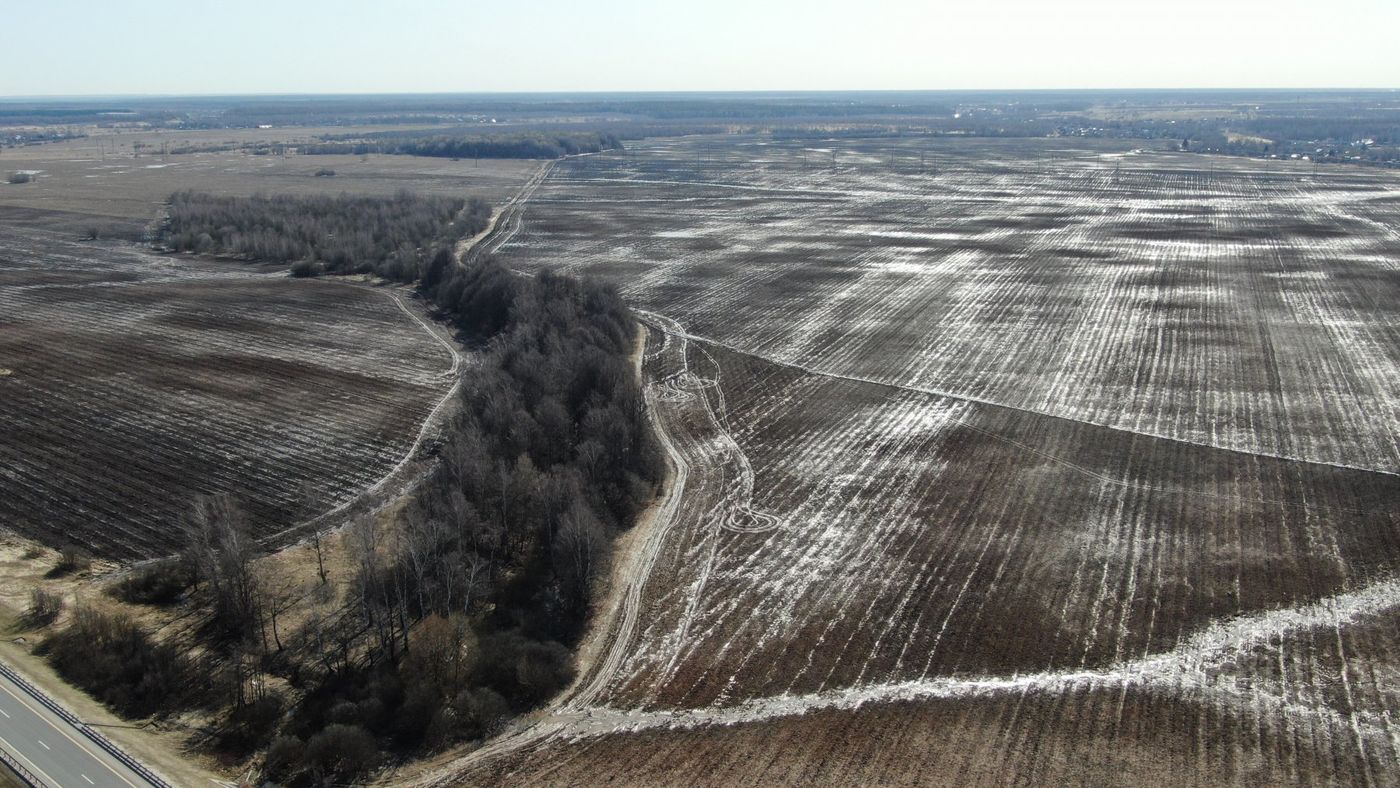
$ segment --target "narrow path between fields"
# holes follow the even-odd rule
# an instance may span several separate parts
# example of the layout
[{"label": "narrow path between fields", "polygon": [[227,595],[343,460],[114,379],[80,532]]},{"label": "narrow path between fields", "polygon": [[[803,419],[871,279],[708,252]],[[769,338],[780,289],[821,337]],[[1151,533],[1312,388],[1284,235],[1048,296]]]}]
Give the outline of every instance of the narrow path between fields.
[{"label": "narrow path between fields", "polygon": [[643,711],[610,707],[599,702],[603,690],[617,678],[636,631],[643,593],[670,533],[677,524],[692,467],[678,447],[680,437],[670,431],[686,420],[662,418],[661,411],[677,403],[668,397],[670,383],[690,373],[686,360],[691,337],[674,320],[643,312],[643,320],[666,338],[661,347],[647,355],[654,374],[645,387],[649,417],[672,466],[671,482],[650,520],[638,523],[637,541],[607,599],[589,637],[599,637],[608,649],[601,659],[582,665],[578,681],[546,707],[478,749],[439,766],[419,784],[456,785],[461,774],[491,759],[540,747],[557,740],[659,729],[682,729],[758,722],[826,710],[854,710],[869,704],[1036,693],[1068,694],[1088,689],[1158,688],[1179,693],[1184,686],[1225,706],[1257,710],[1266,708],[1293,719],[1311,719],[1353,731],[1361,746],[1378,746],[1392,739],[1390,721],[1356,709],[1342,711],[1304,699],[1251,691],[1217,679],[1217,671],[1257,648],[1314,629],[1329,629],[1386,614],[1400,601],[1400,579],[1389,577],[1317,601],[1215,621],[1166,651],[1124,660],[1099,669],[1066,669],[1008,676],[940,677],[859,685],[816,693],[752,698],[731,706]]},{"label": "narrow path between fields", "polygon": [[[545,707],[476,750],[436,766],[418,782],[423,785],[452,785],[459,775],[493,758],[537,747],[558,737],[590,736],[655,728],[681,728],[746,722],[798,715],[821,709],[853,709],[869,703],[1036,691],[1058,692],[1091,687],[1190,683],[1204,694],[1219,696],[1223,702],[1248,704],[1271,703],[1293,716],[1336,719],[1341,712],[1285,698],[1247,697],[1211,681],[1206,666],[1248,646],[1318,626],[1336,626],[1392,609],[1400,597],[1400,580],[1389,578],[1313,603],[1213,623],[1169,651],[1125,661],[1100,670],[1067,670],[1009,677],[941,678],[851,687],[817,694],[753,699],[730,707],[642,712],[596,705],[605,687],[616,678],[636,630],[642,595],[671,530],[675,527],[691,468],[658,411],[676,391],[670,383],[688,376],[687,342],[704,343],[813,375],[973,403],[1224,452],[1392,476],[1400,475],[1389,471],[1227,448],[1195,441],[1108,426],[939,390],[918,388],[820,370],[778,360],[689,332],[672,318],[638,310],[644,321],[664,337],[660,348],[645,355],[655,368],[675,370],[663,380],[642,380],[649,417],[672,469],[658,506],[629,534],[632,549],[621,552],[616,573],[585,642],[595,642],[579,656],[586,659],[574,684]],[[552,163],[543,168],[502,212],[493,237],[473,246],[473,256],[496,252],[520,230],[524,205],[548,173]],[[1111,477],[999,434],[958,420],[969,428],[1108,483],[1153,490],[1164,488]],[[1354,709],[1347,723],[1362,738],[1390,739],[1389,721],[1359,719]],[[594,650],[606,648],[600,659],[592,659]]]},{"label": "narrow path between fields", "polygon": [[[441,374],[452,379],[452,383],[438,400],[422,422],[414,439],[397,462],[374,482],[357,494],[328,511],[263,538],[265,544],[276,544],[282,539],[298,531],[314,528],[319,530],[340,525],[332,522],[351,509],[385,493],[387,487],[398,480],[404,487],[393,495],[385,496],[385,502],[375,510],[399,498],[415,485],[417,480],[402,478],[405,470],[419,454],[424,444],[442,428],[445,414],[456,398],[465,380],[466,358],[449,336],[444,336],[446,329],[435,325],[419,316],[404,301],[399,291],[388,289],[378,289],[449,354],[451,361],[450,368]],[[330,284],[358,287],[363,285],[328,280]]]}]

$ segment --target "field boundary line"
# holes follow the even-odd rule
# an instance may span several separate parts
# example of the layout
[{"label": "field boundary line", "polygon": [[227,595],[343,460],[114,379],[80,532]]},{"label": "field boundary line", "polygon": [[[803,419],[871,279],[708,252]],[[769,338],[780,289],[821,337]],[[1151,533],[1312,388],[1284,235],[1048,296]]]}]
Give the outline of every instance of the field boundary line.
[{"label": "field boundary line", "polygon": [[[465,358],[462,352],[425,320],[411,310],[395,290],[374,288],[390,300],[450,354],[452,361],[450,368],[441,375],[453,377],[452,384],[423,419],[414,440],[396,464],[373,483],[351,498],[332,509],[259,539],[264,545],[275,544],[288,535],[311,527],[320,532],[326,525],[326,521],[334,519],[383,491],[419,454],[429,435],[441,428],[440,417],[444,409],[450,405],[464,383]],[[331,281],[338,286],[362,287],[358,283]]]},{"label": "field boundary line", "polygon": [[[1258,703],[1261,698],[1242,696],[1231,686],[1214,684],[1209,676],[1216,657],[1248,654],[1250,647],[1297,632],[1348,625],[1369,617],[1380,616],[1400,605],[1400,580],[1392,576],[1320,599],[1217,620],[1205,625],[1169,650],[1113,662],[1099,668],[1066,669],[1004,675],[938,676],[848,686],[808,693],[755,696],[734,705],[647,710],[594,706],[555,720],[554,727],[535,738],[540,740],[552,735],[575,739],[660,729],[681,730],[754,723],[802,716],[817,711],[847,712],[893,703],[992,697],[1001,694],[1039,692],[1059,696],[1078,688],[1117,688],[1188,684],[1205,694],[1231,702]],[[1342,727],[1350,727],[1363,737],[1388,738],[1385,720],[1370,714],[1366,720],[1324,707],[1312,707],[1282,696],[1265,700],[1287,711],[1312,716]],[[515,750],[518,746],[490,752],[501,755]],[[473,764],[470,756],[459,763]]]},{"label": "field boundary line", "polygon": [[[738,354],[812,375],[858,383],[1010,410],[1051,419],[1085,425],[1121,433],[1236,454],[1400,478],[1400,472],[1358,466],[1341,463],[1221,446],[1190,439],[1138,431],[1019,406],[1002,403],[972,395],[960,394],[944,390],[913,386],[843,373],[821,370],[795,362],[780,360],[759,352],[745,349],[723,341],[682,331],[672,332],[662,328],[666,332],[690,340],[723,348]],[[637,309],[639,314],[658,314]]]}]

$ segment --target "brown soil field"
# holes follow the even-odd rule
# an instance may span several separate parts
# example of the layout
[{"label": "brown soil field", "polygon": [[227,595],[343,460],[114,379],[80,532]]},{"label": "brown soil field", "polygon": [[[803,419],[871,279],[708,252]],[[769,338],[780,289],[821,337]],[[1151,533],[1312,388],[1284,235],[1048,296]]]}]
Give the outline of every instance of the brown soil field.
[{"label": "brown soil field", "polygon": [[74,542],[100,556],[125,560],[171,553],[180,543],[176,525],[198,494],[233,493],[244,503],[259,536],[271,536],[308,516],[298,488],[308,482],[326,509],[339,508],[377,490],[418,446],[420,427],[438,407],[455,381],[461,359],[403,291],[333,282],[295,280],[257,267],[159,256],[128,245],[76,242],[70,234],[43,228],[43,213],[0,223],[0,366],[10,371],[0,382],[0,525],[50,545]]},{"label": "brown soil field", "polygon": [[607,645],[568,692],[535,718],[424,777],[425,784],[1237,784],[1400,784],[1400,664],[1400,388],[1399,177],[1382,172],[1147,153],[1077,140],[847,144],[835,153],[772,142],[658,141],[628,154],[559,162],[533,194],[498,253],[520,270],[561,263],[616,280],[652,327],[644,367],[649,403],[675,482],[630,556],[627,579],[609,598]]},{"label": "brown soil field", "polygon": [[[356,194],[389,195],[401,190],[456,197],[477,196],[497,205],[507,201],[540,165],[539,161],[519,160],[453,161],[449,159],[381,155],[357,156],[296,156],[258,155],[237,151],[160,155],[160,146],[274,143],[308,139],[322,133],[349,133],[351,128],[96,133],[93,137],[5,150],[0,158],[0,171],[30,170],[40,172],[35,182],[19,185],[0,183],[0,209],[27,208],[76,215],[65,229],[81,233],[91,226],[139,227],[149,221],[172,192],[184,189],[234,196],[257,194]],[[316,177],[320,169],[335,170],[335,177]]]}]

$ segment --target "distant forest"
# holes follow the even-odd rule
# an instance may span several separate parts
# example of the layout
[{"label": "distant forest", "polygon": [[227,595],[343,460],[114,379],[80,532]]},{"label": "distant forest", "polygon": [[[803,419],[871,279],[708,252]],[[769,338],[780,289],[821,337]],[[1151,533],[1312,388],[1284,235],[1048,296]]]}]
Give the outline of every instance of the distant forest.
[{"label": "distant forest", "polygon": [[412,134],[378,135],[357,140],[337,140],[301,145],[299,151],[305,154],[361,154],[374,153],[453,158],[494,158],[555,159],[563,156],[622,149],[622,142],[611,133],[570,132],[561,134],[523,133],[505,135],[425,136]]},{"label": "distant forest", "polygon": [[488,226],[492,209],[484,200],[421,196],[402,191],[393,197],[347,196],[275,196],[227,197],[184,191],[171,195],[168,220],[161,241],[174,251],[234,256],[254,260],[293,264],[294,275],[370,273],[399,282],[414,282],[421,277],[432,245],[442,246],[479,233]]},{"label": "distant forest", "polygon": [[[0,126],[31,126],[0,137],[0,147],[82,134],[86,124],[112,128],[186,130],[221,128],[431,125],[432,129],[367,131],[327,136],[297,147],[304,153],[385,153],[462,158],[549,158],[616,148],[623,140],[684,134],[769,133],[788,139],[909,135],[999,137],[1096,137],[1174,141],[1193,151],[1259,156],[1303,156],[1322,161],[1400,165],[1400,103],[1390,91],[1169,90],[1165,91],[1064,91],[822,92],[781,93],[373,96],[195,97],[145,99],[0,102]],[[170,153],[243,149],[255,154],[281,153],[289,143],[185,143],[171,146]]]}]

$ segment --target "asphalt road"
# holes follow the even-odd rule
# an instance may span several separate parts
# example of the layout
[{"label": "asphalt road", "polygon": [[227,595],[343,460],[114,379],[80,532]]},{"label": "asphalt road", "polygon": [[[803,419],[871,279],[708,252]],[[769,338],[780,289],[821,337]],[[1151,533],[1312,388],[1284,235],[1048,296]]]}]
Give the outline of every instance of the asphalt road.
[{"label": "asphalt road", "polygon": [[115,759],[76,729],[0,673],[0,746],[28,770],[54,788],[151,788],[149,782]]}]

